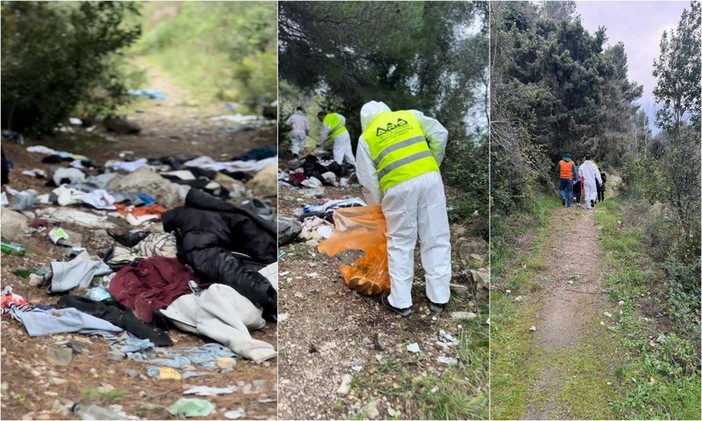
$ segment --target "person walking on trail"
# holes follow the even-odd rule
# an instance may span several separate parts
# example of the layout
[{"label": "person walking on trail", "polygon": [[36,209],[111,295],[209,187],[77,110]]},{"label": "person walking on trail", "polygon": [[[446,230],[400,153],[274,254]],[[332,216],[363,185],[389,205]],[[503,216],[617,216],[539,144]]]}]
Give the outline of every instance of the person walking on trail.
[{"label": "person walking on trail", "polygon": [[284,123],[290,127],[291,127],[291,151],[295,159],[299,158],[299,154],[304,148],[309,130],[309,126],[305,117],[303,107],[297,107],[296,111],[291,115],[288,118]]},{"label": "person walking on trail", "polygon": [[416,110],[393,111],[383,102],[370,101],[362,107],[360,117],[363,132],[359,139],[356,160],[356,176],[364,188],[364,195],[368,204],[381,204],[387,227],[388,268],[391,282],[391,292],[380,295],[382,304],[389,309],[403,316],[411,314],[412,301],[411,292],[414,276],[414,251],[418,234],[420,242],[421,262],[425,271],[426,293],[430,309],[435,312],[442,312],[450,297],[451,263],[450,235],[444,188],[439,168],[443,158],[449,132],[437,121]]},{"label": "person walking on trail", "polygon": [[[582,191],[583,187],[582,186],[582,182],[581,178],[577,174],[577,169],[574,174],[573,188],[574,202],[575,203],[579,205],[581,202]],[[578,161],[575,161],[575,167],[576,169],[580,165]]]},{"label": "person walking on trail", "polygon": [[601,177],[602,181],[601,183],[597,185],[597,201],[599,202],[603,202],[604,200],[604,194],[606,189],[606,185],[607,177],[605,172],[601,172]]},{"label": "person walking on trail", "polygon": [[591,160],[591,156],[586,154],[586,159],[578,170],[578,175],[582,177],[585,191],[585,201],[586,209],[594,208],[597,197],[597,183],[602,183],[602,180],[600,172],[597,166]]},{"label": "person walking on trail", "polygon": [[573,180],[576,174],[578,174],[576,165],[571,159],[570,153],[565,153],[563,157],[556,166],[556,170],[559,174],[560,180],[560,195],[563,206],[571,207],[573,198]]},{"label": "person walking on trail", "polygon": [[345,126],[345,117],[337,113],[328,113],[325,111],[318,112],[318,118],[323,124],[320,133],[318,146],[323,146],[330,138],[333,142],[333,157],[334,161],[341,165],[345,162],[351,165],[355,165],[355,159],[353,155],[349,133]]}]

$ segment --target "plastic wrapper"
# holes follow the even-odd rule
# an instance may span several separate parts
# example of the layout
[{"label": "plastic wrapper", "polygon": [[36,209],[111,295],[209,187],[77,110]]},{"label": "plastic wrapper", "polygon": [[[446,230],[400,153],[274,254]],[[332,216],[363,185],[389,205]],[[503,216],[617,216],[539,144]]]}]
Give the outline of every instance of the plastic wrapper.
[{"label": "plastic wrapper", "polygon": [[354,249],[364,251],[365,255],[357,260],[353,264],[340,266],[340,270],[346,285],[364,295],[370,296],[390,291],[390,280],[388,270],[388,265],[386,231],[386,222],[380,205],[340,208],[334,211],[335,229],[330,238],[320,243],[317,250],[328,255],[333,256],[345,250]]}]

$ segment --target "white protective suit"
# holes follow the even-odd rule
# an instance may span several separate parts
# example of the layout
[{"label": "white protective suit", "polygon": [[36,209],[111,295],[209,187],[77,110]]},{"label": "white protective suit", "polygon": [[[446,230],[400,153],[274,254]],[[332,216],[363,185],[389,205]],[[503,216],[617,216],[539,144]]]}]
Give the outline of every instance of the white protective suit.
[{"label": "white protective suit", "polygon": [[285,122],[285,124],[291,127],[291,151],[293,155],[298,155],[303,150],[305,146],[307,133],[309,132],[309,127],[303,111],[298,110],[290,116]]},{"label": "white protective suit", "polygon": [[[440,173],[436,171],[422,174],[391,187],[385,193],[381,190],[375,167],[366,141],[362,135],[359,139],[356,160],[356,171],[359,182],[364,186],[364,195],[368,204],[381,204],[386,220],[387,228],[388,264],[391,281],[391,293],[388,299],[392,306],[403,309],[412,306],[411,290],[414,274],[414,248],[419,234],[422,267],[425,269],[426,295],[430,301],[437,304],[447,303],[450,297],[451,263],[450,236],[444,189]],[[434,157],[440,166],[443,159],[445,148],[448,138],[448,132],[438,121],[415,110],[411,110],[417,117],[422,127]],[[363,131],[379,112],[391,111],[387,105],[381,102],[371,101],[363,106],[361,112],[361,122]]]},{"label": "white protective suit", "polygon": [[596,183],[602,183],[601,175],[597,166],[591,160],[587,160],[578,168],[578,175],[583,178],[583,184],[585,192],[585,201],[586,209],[591,209],[591,201],[597,201],[597,192]]},{"label": "white protective suit", "polygon": [[[345,161],[351,165],[355,165],[355,161],[352,150],[350,136],[347,130],[332,139],[333,141],[333,159],[340,165]],[[327,124],[323,123],[319,139],[320,145],[323,145],[327,140],[329,134],[330,128]],[[344,125],[345,125],[345,117],[339,114]]]}]

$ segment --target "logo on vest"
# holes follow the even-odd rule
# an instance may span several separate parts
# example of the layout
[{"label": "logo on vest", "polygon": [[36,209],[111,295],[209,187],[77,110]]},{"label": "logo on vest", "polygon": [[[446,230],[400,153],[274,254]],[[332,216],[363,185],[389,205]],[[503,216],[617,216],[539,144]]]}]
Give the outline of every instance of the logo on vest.
[{"label": "logo on vest", "polygon": [[390,123],[387,124],[386,128],[378,127],[376,130],[376,136],[381,136],[403,126],[407,125],[408,123],[407,121],[401,118],[398,118],[396,124]]}]

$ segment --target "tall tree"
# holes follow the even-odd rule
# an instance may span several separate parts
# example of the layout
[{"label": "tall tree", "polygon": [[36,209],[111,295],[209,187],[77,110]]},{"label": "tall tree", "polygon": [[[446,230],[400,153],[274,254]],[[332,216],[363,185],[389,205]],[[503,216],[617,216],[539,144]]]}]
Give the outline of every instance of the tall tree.
[{"label": "tall tree", "polygon": [[686,117],[694,127],[700,128],[700,81],[701,67],[700,27],[701,23],[700,2],[692,1],[689,9],[683,11],[677,30],[663,33],[660,44],[661,53],[658,60],[654,60],[654,69],[653,74],[658,80],[657,85],[653,92],[656,99],[663,107],[656,112],[656,123],[659,127],[676,130]]}]

